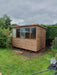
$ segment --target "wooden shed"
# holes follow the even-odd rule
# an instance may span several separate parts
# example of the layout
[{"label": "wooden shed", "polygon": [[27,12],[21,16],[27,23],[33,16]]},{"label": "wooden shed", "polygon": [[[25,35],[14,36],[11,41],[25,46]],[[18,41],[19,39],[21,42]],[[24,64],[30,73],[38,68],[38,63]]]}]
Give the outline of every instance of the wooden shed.
[{"label": "wooden shed", "polygon": [[46,42],[46,28],[38,24],[33,24],[31,25],[16,26],[13,26],[12,29],[12,35],[13,33],[12,38],[12,45],[13,47],[22,48],[27,50],[36,51],[34,52],[41,50],[43,48],[45,48]]}]

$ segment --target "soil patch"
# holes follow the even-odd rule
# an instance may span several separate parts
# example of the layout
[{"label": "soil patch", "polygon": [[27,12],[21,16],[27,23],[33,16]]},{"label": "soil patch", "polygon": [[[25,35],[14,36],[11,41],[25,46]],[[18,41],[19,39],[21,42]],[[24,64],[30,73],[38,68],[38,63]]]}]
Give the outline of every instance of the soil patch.
[{"label": "soil patch", "polygon": [[43,55],[47,50],[47,48],[40,50],[37,52],[35,52],[31,51],[18,48],[13,48],[14,52],[15,52],[20,55],[24,56],[31,59],[32,58],[38,57]]}]

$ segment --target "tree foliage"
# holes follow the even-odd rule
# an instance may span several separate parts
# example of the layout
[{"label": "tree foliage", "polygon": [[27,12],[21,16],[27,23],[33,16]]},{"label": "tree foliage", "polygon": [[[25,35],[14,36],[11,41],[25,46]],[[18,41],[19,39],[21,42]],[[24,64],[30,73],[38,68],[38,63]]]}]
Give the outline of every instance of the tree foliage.
[{"label": "tree foliage", "polygon": [[0,47],[9,47],[11,42],[11,34],[8,27],[8,29],[3,28],[3,30],[0,26]]},{"label": "tree foliage", "polygon": [[41,24],[41,25],[46,27],[47,28],[46,33],[46,39],[48,39],[53,40],[56,36],[57,38],[57,24],[53,25],[45,25]]},{"label": "tree foliage", "polygon": [[11,37],[9,37],[11,34],[11,29],[10,31],[11,26],[11,22],[10,17],[9,17],[6,15],[4,15],[4,16],[0,18],[0,47],[9,47],[9,45],[11,41]]},{"label": "tree foliage", "polygon": [[54,26],[50,26],[52,27],[47,27],[47,39],[51,39],[52,41],[56,36],[57,38],[57,25],[56,27]]},{"label": "tree foliage", "polygon": [[0,27],[2,28],[6,28],[6,29],[11,26],[11,21],[10,17],[9,17],[6,15],[4,15],[4,16],[0,18]]}]

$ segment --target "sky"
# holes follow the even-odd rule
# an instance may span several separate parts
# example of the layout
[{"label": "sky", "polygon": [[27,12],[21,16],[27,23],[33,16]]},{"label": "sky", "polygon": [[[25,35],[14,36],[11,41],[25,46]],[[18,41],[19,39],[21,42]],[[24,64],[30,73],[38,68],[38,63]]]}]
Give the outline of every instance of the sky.
[{"label": "sky", "polygon": [[6,15],[7,13],[8,17],[9,15],[12,20],[12,22],[10,23],[14,24],[15,23],[20,25],[29,24],[53,24],[57,23],[57,0],[0,0],[0,17],[4,15],[5,13]]}]

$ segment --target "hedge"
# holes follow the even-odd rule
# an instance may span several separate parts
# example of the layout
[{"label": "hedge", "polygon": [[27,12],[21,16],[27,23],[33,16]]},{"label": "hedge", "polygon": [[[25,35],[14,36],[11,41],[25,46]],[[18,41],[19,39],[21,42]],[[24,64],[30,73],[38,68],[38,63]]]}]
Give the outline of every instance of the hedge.
[{"label": "hedge", "polygon": [[48,39],[53,40],[56,36],[57,38],[57,27],[50,26],[52,27],[47,27],[46,39]]},{"label": "hedge", "polygon": [[41,25],[44,26],[47,28],[46,33],[46,43],[47,45],[51,45],[52,40],[56,39],[54,38],[57,37],[57,25]]}]

